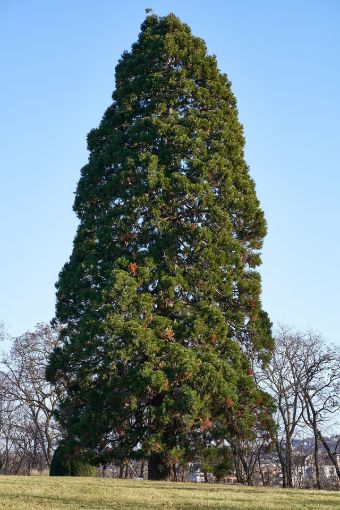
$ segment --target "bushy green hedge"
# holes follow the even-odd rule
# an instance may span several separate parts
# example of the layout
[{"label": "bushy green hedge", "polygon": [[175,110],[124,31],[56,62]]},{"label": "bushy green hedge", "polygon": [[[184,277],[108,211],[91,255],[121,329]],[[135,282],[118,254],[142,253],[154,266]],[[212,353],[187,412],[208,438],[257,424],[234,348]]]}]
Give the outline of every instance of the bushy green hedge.
[{"label": "bushy green hedge", "polygon": [[69,476],[96,477],[96,467],[86,463],[78,459],[73,458],[66,456],[65,449],[61,444],[56,450],[52,459],[50,470],[50,476]]}]

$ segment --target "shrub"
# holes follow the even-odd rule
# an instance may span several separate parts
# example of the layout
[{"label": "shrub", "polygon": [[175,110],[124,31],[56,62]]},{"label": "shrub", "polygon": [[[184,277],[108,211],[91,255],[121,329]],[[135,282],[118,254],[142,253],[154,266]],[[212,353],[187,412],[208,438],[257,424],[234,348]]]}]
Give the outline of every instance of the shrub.
[{"label": "shrub", "polygon": [[50,468],[50,476],[77,476],[96,477],[96,467],[85,462],[79,459],[72,458],[68,457],[65,451],[65,446],[60,445],[56,450],[53,456]]}]

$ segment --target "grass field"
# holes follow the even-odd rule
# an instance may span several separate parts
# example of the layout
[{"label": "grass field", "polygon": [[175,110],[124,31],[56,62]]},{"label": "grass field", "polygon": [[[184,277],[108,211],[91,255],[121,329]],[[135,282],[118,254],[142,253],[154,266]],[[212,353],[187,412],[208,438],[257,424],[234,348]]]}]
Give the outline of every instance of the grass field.
[{"label": "grass field", "polygon": [[94,478],[20,477],[13,477],[1,476],[0,481],[0,509],[7,509],[104,509],[123,509],[129,510],[154,509],[199,510],[203,509],[250,510],[317,510],[340,510],[340,492],[288,490],[217,485],[151,482]]}]

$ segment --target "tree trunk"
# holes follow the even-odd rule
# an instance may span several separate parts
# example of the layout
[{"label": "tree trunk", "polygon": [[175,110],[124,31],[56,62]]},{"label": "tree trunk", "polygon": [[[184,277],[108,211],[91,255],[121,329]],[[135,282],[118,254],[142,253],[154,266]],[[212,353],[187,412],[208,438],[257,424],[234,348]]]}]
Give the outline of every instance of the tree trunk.
[{"label": "tree trunk", "polygon": [[236,448],[232,447],[234,463],[236,474],[237,482],[243,484],[245,484],[245,480],[242,472],[242,468],[238,454],[236,450]]},{"label": "tree trunk", "polygon": [[320,478],[319,459],[318,450],[319,450],[318,446],[318,442],[317,435],[315,435],[314,440],[314,459],[316,478],[316,487],[319,491],[321,488]]},{"label": "tree trunk", "polygon": [[327,442],[324,437],[321,433],[320,431],[317,431],[318,438],[320,439],[329,457],[335,468],[337,475],[338,479],[337,490],[339,490],[340,480],[340,469],[336,453],[333,454]]},{"label": "tree trunk", "polygon": [[258,457],[258,465],[261,478],[262,482],[263,487],[264,486],[268,485],[268,479],[266,480],[264,476],[263,470],[262,469],[260,457]]},{"label": "tree trunk", "polygon": [[168,466],[165,462],[163,457],[158,454],[154,454],[149,458],[148,465],[148,479],[156,481],[174,481],[174,471],[173,466]]},{"label": "tree trunk", "polygon": [[120,465],[119,466],[119,473],[118,477],[121,478],[123,478],[124,473],[124,469],[125,465],[124,461],[121,461]]},{"label": "tree trunk", "polygon": [[250,486],[252,486],[254,485],[253,480],[253,469],[251,469],[250,462],[249,463],[243,454],[239,454],[243,469],[245,474],[246,480],[246,484]]},{"label": "tree trunk", "polygon": [[276,448],[279,460],[281,466],[282,474],[282,484],[283,488],[286,488],[287,486],[287,475],[286,464],[284,458],[282,454],[281,447],[279,442],[277,438],[276,440]]},{"label": "tree trunk", "polygon": [[291,436],[287,434],[286,441],[286,460],[287,480],[287,487],[293,488],[292,467],[292,451]]},{"label": "tree trunk", "polygon": [[174,462],[172,465],[173,479],[173,481],[177,482],[178,481],[177,472],[176,464]]},{"label": "tree trunk", "polygon": [[140,477],[143,478],[144,478],[144,477],[145,461],[143,460],[141,461],[140,470]]}]

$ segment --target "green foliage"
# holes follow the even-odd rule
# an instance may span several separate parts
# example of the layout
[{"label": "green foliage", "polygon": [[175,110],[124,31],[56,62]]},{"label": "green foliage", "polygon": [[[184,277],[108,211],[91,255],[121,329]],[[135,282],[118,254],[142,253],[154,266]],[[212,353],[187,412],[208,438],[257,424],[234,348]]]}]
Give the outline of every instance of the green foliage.
[{"label": "green foliage", "polygon": [[96,467],[89,464],[73,456],[67,455],[66,451],[64,446],[60,445],[56,450],[53,456],[50,468],[50,476],[73,476],[92,477],[96,477]]},{"label": "green foliage", "polygon": [[96,477],[96,467],[87,463],[84,462],[78,459],[72,459],[71,464],[71,476],[86,477]]},{"label": "green foliage", "polygon": [[224,477],[233,472],[234,467],[233,462],[232,454],[229,448],[224,447],[222,448],[214,447],[210,447],[202,450],[201,455],[201,468],[203,472],[208,473],[212,473],[215,477],[219,483]]},{"label": "green foliage", "polygon": [[50,468],[50,476],[71,476],[71,471],[70,460],[64,456],[64,448],[60,446],[55,450],[51,463]]},{"label": "green foliage", "polygon": [[81,171],[74,207],[80,221],[71,257],[61,272],[57,287],[57,319],[63,326],[63,347],[53,352],[47,372],[48,379],[65,385],[67,395],[61,403],[58,416],[69,448],[82,448],[90,458],[103,461],[139,454],[162,457],[165,466],[190,456],[191,445],[208,428],[216,428],[237,435],[239,427],[246,435],[256,423],[254,408],[261,410],[263,400],[250,368],[252,359],[268,359],[272,348],[271,325],[260,303],[259,251],[266,232],[266,225],[244,157],[244,138],[229,80],[218,69],[215,57],[207,54],[206,45],[172,14],[162,18],[152,14],[146,18],[137,42],[123,55],[116,68],[116,91],[99,127],[88,134],[89,162]]}]

